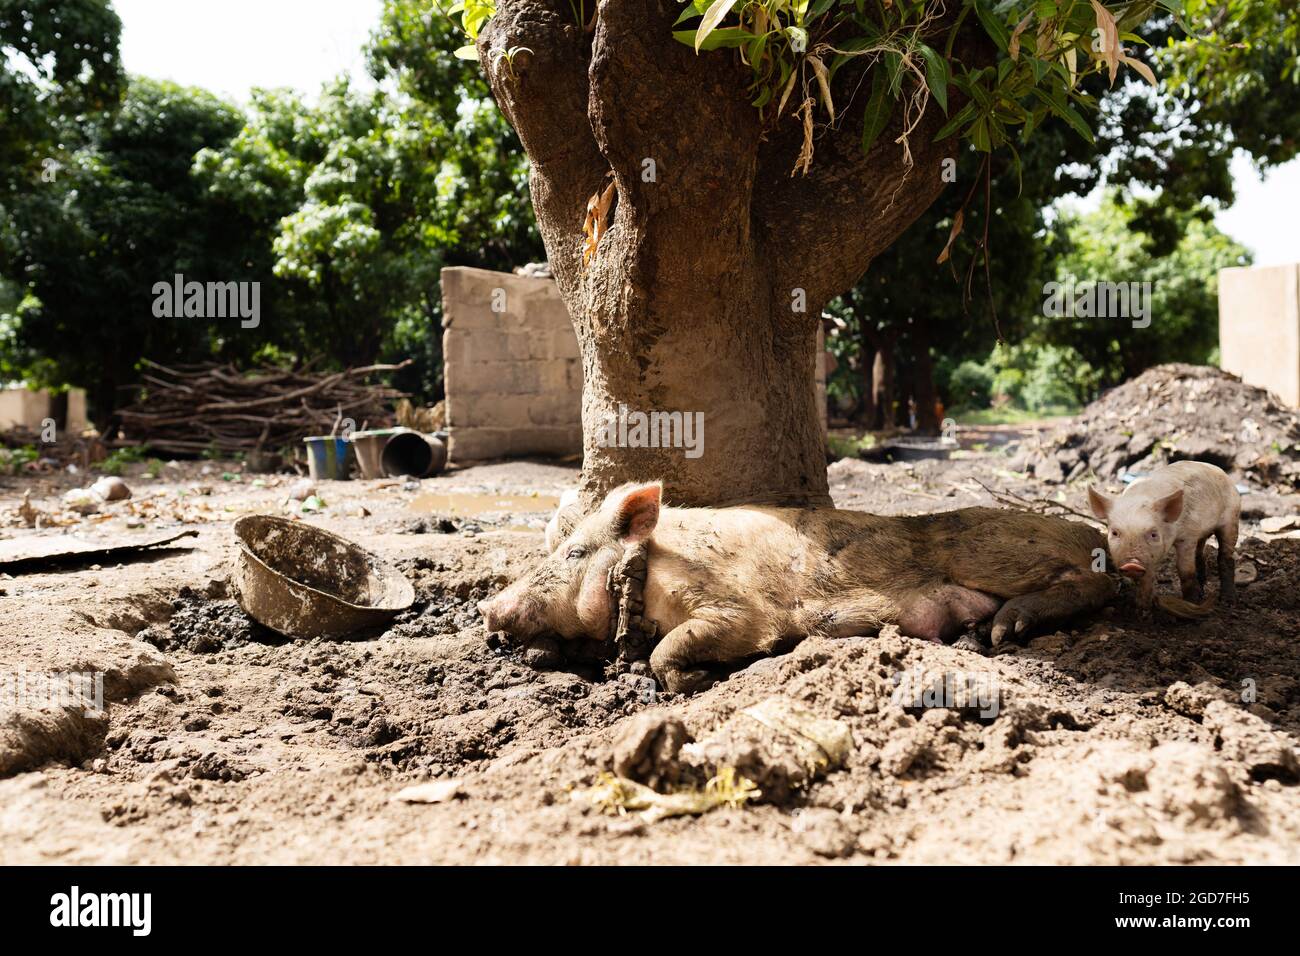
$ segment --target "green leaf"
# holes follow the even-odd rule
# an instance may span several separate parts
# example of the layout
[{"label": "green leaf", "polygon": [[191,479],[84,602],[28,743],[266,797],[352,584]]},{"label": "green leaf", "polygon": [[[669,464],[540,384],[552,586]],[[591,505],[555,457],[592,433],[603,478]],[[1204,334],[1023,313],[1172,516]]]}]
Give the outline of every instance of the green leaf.
[{"label": "green leaf", "polygon": [[1034,94],[1047,105],[1053,114],[1064,120],[1089,143],[1095,142],[1093,132],[1087,122],[1062,98],[1058,99],[1059,91],[1054,91],[1057,96],[1050,95],[1039,89],[1034,89]]},{"label": "green leaf", "polygon": [[1006,25],[989,8],[986,2],[982,0],[976,0],[974,5],[977,16],[989,35],[1003,52],[1007,51],[1010,37]]},{"label": "green leaf", "polygon": [[478,53],[475,45],[470,44],[460,47],[454,51],[454,55],[457,59],[478,61]]},{"label": "green leaf", "polygon": [[950,81],[949,72],[946,61],[934,50],[927,45],[921,44],[919,49],[925,61],[927,87],[946,116],[947,112],[947,88]]},{"label": "green leaf", "polygon": [[694,44],[697,54],[709,36],[730,12],[738,0],[715,0],[706,12],[697,31]]},{"label": "green leaf", "polygon": [[716,29],[703,42],[699,44],[696,30],[673,31],[673,38],[700,51],[709,51],[721,48],[739,47],[753,40],[753,34],[746,30],[736,27]]},{"label": "green leaf", "polygon": [[934,138],[936,142],[949,137],[957,130],[976,116],[977,110],[975,103],[968,103],[959,111],[936,133]]},{"label": "green leaf", "polygon": [[864,113],[862,141],[863,153],[868,152],[887,125],[892,114],[894,102],[888,95],[888,84],[878,65],[872,72],[872,88]]}]

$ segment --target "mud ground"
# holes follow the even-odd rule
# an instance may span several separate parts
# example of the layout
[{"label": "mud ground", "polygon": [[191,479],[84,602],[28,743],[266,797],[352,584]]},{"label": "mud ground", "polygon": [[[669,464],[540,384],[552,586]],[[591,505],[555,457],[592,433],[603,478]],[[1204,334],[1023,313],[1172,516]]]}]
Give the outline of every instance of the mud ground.
[{"label": "mud ground", "polygon": [[[1266,491],[1248,493],[1240,562],[1256,575],[1233,604],[1205,622],[1172,625],[1138,620],[1124,597],[1093,619],[992,652],[936,646],[895,635],[806,642],[785,655],[758,660],[693,699],[660,694],[634,674],[604,681],[598,668],[569,663],[556,646],[510,647],[487,636],[474,606],[542,552],[542,528],[555,496],[576,479],[573,468],[522,462],[474,468],[418,483],[384,481],[321,483],[324,510],[303,519],[355,539],[403,568],[416,586],[417,604],[384,630],[345,641],[287,641],[248,620],[227,592],[235,518],[250,512],[284,513],[290,477],[244,475],[234,463],[184,463],[150,478],[136,465],[125,476],[136,497],[46,531],[28,530],[16,513],[25,488],[34,506],[57,516],[59,494],[86,480],[70,476],[0,479],[0,535],[11,538],[74,532],[114,538],[186,526],[200,533],[177,547],[126,562],[0,576],[0,668],[7,673],[99,672],[104,675],[105,714],[0,699],[0,861],[7,863],[1298,863],[1300,855],[1300,532],[1262,533],[1260,519],[1296,513],[1297,498]],[[761,801],[650,823],[637,813],[606,813],[579,796],[624,750],[670,727],[705,749],[717,747],[766,791]],[[1005,432],[967,430],[960,458],[892,464],[842,460],[830,467],[832,492],[840,507],[913,514],[992,502],[975,480],[1028,497],[1058,496],[1082,509],[1083,486],[1055,487],[1006,471]],[[790,760],[742,711],[776,697],[848,731],[852,744],[839,763],[790,774]],[[996,708],[943,698],[934,707],[899,688],[935,687],[945,676],[996,693]],[[446,783],[423,804],[394,799],[405,788],[434,780]]]}]

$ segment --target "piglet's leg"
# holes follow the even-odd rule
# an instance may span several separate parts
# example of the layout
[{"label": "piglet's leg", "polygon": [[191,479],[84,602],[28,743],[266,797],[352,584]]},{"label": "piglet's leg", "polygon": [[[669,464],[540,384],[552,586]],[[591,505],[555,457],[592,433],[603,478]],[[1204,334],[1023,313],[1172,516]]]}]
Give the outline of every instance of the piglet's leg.
[{"label": "piglet's leg", "polygon": [[1219,599],[1223,601],[1232,601],[1235,597],[1235,550],[1239,529],[1239,522],[1233,521],[1215,531],[1218,547],[1217,566],[1220,586]]},{"label": "piglet's leg", "polygon": [[1206,535],[1199,540],[1195,555],[1197,580],[1203,589],[1207,582],[1206,543],[1210,535]]},{"label": "piglet's leg", "polygon": [[1198,560],[1197,555],[1201,548],[1199,540],[1180,540],[1175,543],[1176,564],[1183,598],[1193,602],[1198,602],[1204,597],[1197,571]]}]

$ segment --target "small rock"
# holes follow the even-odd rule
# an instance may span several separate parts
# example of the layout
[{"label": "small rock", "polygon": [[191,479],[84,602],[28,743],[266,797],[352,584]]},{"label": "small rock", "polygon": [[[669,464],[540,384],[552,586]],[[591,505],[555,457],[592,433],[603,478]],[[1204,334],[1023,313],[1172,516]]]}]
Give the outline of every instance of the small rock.
[{"label": "small rock", "polygon": [[100,498],[88,489],[73,489],[66,493],[62,500],[64,505],[67,509],[83,515],[87,515],[97,513],[102,502]]},{"label": "small rock", "polygon": [[104,476],[99,479],[91,486],[90,491],[104,501],[111,501],[124,500],[132,497],[132,492],[128,485],[119,477],[113,476]]},{"label": "small rock", "polygon": [[411,804],[435,804],[449,801],[462,795],[461,786],[461,781],[454,779],[432,781],[407,787],[393,796],[392,801]]},{"label": "small rock", "polygon": [[313,482],[309,479],[301,479],[293,484],[288,491],[288,500],[301,502],[305,501],[316,494],[316,488]]},{"label": "small rock", "polygon": [[647,713],[638,717],[625,728],[614,742],[609,764],[617,775],[644,784],[656,790],[664,789],[680,780],[682,769],[678,759],[682,746],[691,739],[681,720],[658,713]]},{"label": "small rock", "polygon": [[524,662],[535,669],[547,669],[557,667],[563,659],[558,643],[552,638],[537,638],[530,642],[523,651],[522,656]]},{"label": "small rock", "polygon": [[1294,515],[1288,515],[1284,516],[1277,516],[1265,518],[1261,520],[1259,526],[1261,531],[1271,534],[1276,534],[1290,529],[1300,524],[1300,518]]}]

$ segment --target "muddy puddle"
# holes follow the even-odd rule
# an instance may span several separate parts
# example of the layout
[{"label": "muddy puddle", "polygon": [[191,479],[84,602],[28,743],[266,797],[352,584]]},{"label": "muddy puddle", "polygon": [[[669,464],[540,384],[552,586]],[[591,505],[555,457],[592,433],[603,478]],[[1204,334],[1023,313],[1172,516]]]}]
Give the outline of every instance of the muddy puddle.
[{"label": "muddy puddle", "polygon": [[546,495],[473,493],[426,493],[418,495],[412,502],[411,508],[417,512],[458,517],[475,517],[492,514],[529,513],[552,513],[558,505],[558,497]]}]

